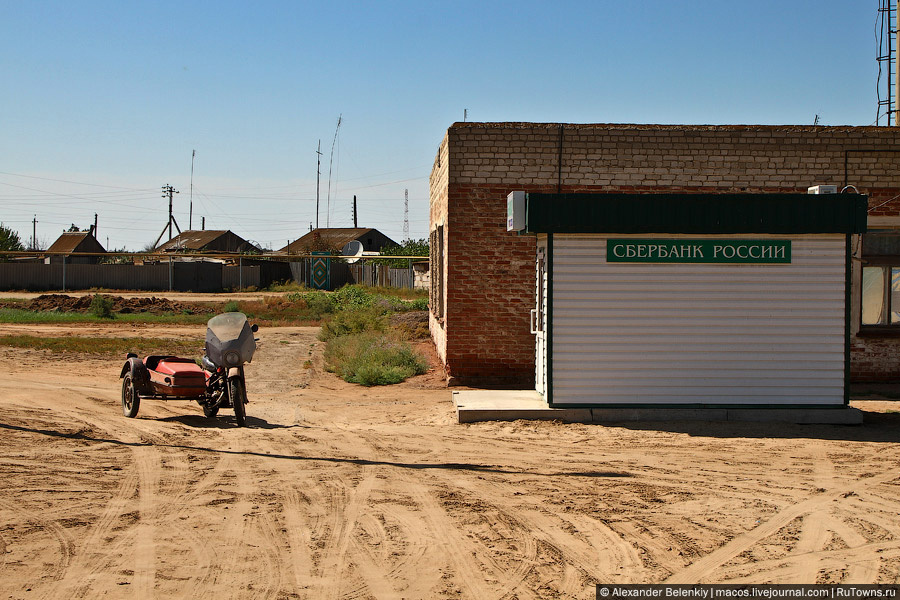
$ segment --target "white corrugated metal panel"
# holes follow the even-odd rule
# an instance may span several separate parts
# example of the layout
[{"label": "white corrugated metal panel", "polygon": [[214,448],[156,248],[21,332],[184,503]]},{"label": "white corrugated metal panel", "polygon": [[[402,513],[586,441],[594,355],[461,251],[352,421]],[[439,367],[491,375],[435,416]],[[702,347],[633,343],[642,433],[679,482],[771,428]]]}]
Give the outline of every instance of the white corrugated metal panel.
[{"label": "white corrugated metal panel", "polygon": [[606,262],[606,239],[598,236],[554,235],[552,246],[552,403],[557,404],[838,404],[844,403],[845,241],[842,235],[802,236],[733,236],[757,239],[791,239],[793,261],[789,264],[659,264]]},{"label": "white corrugated metal panel", "polygon": [[537,243],[536,278],[536,308],[539,315],[532,315],[532,326],[536,326],[536,365],[535,380],[536,390],[543,395],[547,395],[547,334],[546,319],[548,304],[547,235],[539,235]]}]

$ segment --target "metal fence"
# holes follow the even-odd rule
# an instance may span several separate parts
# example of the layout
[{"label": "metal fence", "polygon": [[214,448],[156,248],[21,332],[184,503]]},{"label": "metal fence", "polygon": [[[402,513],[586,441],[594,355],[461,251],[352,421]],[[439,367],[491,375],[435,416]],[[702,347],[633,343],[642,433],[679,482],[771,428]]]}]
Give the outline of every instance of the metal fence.
[{"label": "metal fence", "polygon": [[[0,262],[0,290],[30,290],[34,291],[67,290],[83,290],[96,288],[160,291],[219,292],[232,289],[260,288],[289,279],[312,287],[311,257],[290,262],[242,256],[233,266],[210,260],[163,260],[150,264],[76,264],[66,261],[49,264],[34,262]],[[330,260],[329,289],[333,290],[348,284],[358,284],[411,289],[428,285],[422,277],[427,271],[417,272],[412,263],[406,268],[392,268],[386,265],[359,262],[351,264],[338,260]]]},{"label": "metal fence", "polygon": [[97,288],[157,291],[221,292],[228,289],[260,286],[260,266],[225,266],[219,263],[197,262],[173,262],[148,265],[112,264],[88,265],[80,264],[0,263],[0,289],[44,291],[55,290],[81,290]]}]

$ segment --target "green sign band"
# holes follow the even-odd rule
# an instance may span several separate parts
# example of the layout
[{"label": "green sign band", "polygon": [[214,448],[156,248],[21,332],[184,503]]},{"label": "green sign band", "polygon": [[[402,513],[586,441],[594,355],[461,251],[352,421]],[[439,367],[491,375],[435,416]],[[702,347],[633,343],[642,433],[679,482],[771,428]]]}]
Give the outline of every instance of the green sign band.
[{"label": "green sign band", "polygon": [[700,239],[635,239],[607,239],[607,262],[652,263],[731,263],[754,264],[791,264],[791,240],[760,240],[740,239],[722,240]]}]

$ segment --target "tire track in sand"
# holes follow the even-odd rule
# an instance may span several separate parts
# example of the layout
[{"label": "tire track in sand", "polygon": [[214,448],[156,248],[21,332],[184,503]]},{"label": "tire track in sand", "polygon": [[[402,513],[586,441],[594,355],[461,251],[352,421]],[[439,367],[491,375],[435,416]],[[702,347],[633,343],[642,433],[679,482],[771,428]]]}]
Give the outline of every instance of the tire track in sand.
[{"label": "tire track in sand", "polygon": [[376,476],[370,472],[365,474],[362,480],[354,487],[344,484],[347,491],[346,498],[332,493],[331,502],[331,521],[328,538],[319,570],[325,575],[331,575],[318,582],[321,592],[317,597],[328,598],[338,598],[347,593],[341,589],[348,582],[344,578],[348,565],[348,551],[357,522],[376,483]]},{"label": "tire track in sand", "polygon": [[[755,544],[777,532],[798,517],[822,511],[830,502],[851,491],[858,483],[854,481],[852,485],[845,485],[814,496],[781,510],[753,529],[737,536],[721,547],[696,561],[684,569],[671,575],[664,583],[683,584],[703,582],[705,577]],[[896,478],[896,471],[890,471],[866,480],[869,485],[886,482]]]},{"label": "tire track in sand", "polygon": [[[466,535],[449,516],[436,497],[431,485],[423,483],[426,478],[421,471],[413,478],[393,451],[382,446],[382,439],[374,439],[371,434],[338,426],[341,435],[345,438],[348,447],[355,449],[359,455],[367,460],[383,462],[397,461],[397,468],[392,477],[399,478],[403,485],[402,489],[410,497],[417,508],[418,523],[412,522],[410,530],[424,529],[424,534],[432,545],[421,554],[422,558],[416,579],[407,582],[410,588],[404,591],[404,595],[426,597],[433,593],[433,587],[441,584],[441,577],[436,575],[429,580],[424,579],[424,573],[436,574],[444,569],[444,577],[452,577],[466,590],[470,598],[502,598],[495,588],[486,582],[485,566],[477,557],[479,553],[468,549],[473,540]],[[481,555],[488,553],[488,549],[479,544]],[[497,572],[496,581],[502,580],[502,575]]]},{"label": "tire track in sand", "polygon": [[[7,522],[32,523],[38,526],[42,532],[48,533],[56,542],[58,555],[50,567],[46,568],[46,576],[57,582],[64,577],[75,553],[75,542],[71,535],[55,520],[45,518],[37,511],[29,510],[17,504],[0,500],[0,509],[19,516],[15,519],[11,519]],[[42,554],[45,564],[47,556]]]},{"label": "tire track in sand", "polygon": [[[163,434],[145,432],[140,421],[133,422],[120,417],[91,415],[90,421],[79,411],[68,410],[59,416],[102,430],[110,440],[116,440],[128,446],[133,460],[125,466],[126,474],[113,497],[89,532],[73,571],[81,574],[77,580],[65,582],[63,597],[90,597],[101,583],[111,586],[110,575],[132,573],[134,592],[153,594],[159,576],[155,558],[157,545],[168,539],[160,535],[164,530],[189,539],[188,547],[199,560],[191,588],[198,590],[207,579],[212,564],[204,542],[193,533],[170,520],[186,509],[186,501],[200,492],[197,488],[190,492],[186,460],[180,453],[166,448],[167,443]],[[167,474],[163,468],[164,460],[172,472]],[[104,404],[102,399],[90,397],[94,402]]]}]

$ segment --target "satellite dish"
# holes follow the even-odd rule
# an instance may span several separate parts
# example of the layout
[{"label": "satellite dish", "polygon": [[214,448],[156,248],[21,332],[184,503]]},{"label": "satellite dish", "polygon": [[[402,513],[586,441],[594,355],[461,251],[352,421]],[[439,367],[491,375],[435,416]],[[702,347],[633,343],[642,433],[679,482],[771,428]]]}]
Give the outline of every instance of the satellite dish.
[{"label": "satellite dish", "polygon": [[363,246],[361,242],[355,240],[346,244],[342,249],[341,256],[347,259],[347,262],[351,264],[357,262],[363,254]]}]

